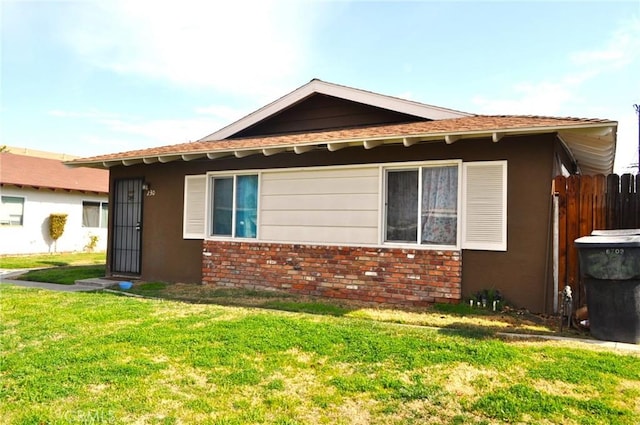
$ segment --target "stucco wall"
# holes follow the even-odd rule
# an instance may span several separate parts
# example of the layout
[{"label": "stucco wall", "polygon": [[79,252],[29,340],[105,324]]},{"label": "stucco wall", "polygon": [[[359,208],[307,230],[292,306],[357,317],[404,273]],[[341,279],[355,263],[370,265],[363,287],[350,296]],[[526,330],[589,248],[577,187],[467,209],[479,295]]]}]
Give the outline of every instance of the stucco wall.
[{"label": "stucco wall", "polygon": [[[107,228],[88,228],[82,226],[83,201],[106,202],[108,197],[78,193],[56,192],[48,190],[25,189],[8,187],[3,187],[0,192],[4,196],[25,197],[24,207],[23,226],[0,226],[0,254],[27,254],[52,252],[56,250],[60,252],[85,251],[85,247],[90,241],[90,235],[98,236],[96,251],[104,251],[107,246]],[[67,220],[63,234],[55,244],[50,240],[49,233],[48,221],[50,213],[64,213],[68,214]]]}]

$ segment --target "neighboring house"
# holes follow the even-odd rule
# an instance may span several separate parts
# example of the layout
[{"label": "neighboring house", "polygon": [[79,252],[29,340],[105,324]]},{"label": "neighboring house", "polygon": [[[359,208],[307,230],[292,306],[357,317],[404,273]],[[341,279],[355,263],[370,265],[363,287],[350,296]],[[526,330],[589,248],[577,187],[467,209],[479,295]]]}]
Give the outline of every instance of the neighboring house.
[{"label": "neighboring house", "polygon": [[[71,168],[64,165],[63,160],[71,158],[60,155],[9,148],[8,151],[0,153],[0,254],[23,254],[82,251],[91,245],[91,236],[98,237],[94,250],[105,250],[107,238],[108,194],[108,172],[89,168]],[[64,213],[68,215],[63,234],[54,245],[49,235],[49,216],[53,213]]]},{"label": "neighboring house", "polygon": [[496,116],[474,115],[314,80],[222,129],[195,142],[75,160],[69,164],[110,169],[110,215],[113,219],[108,248],[108,274],[155,280],[289,291],[301,294],[403,305],[424,305],[437,301],[456,302],[483,289],[499,289],[510,302],[537,312],[549,311],[553,300],[551,252],[552,178],[561,173],[610,173],[613,166],[617,121],[529,116]]}]

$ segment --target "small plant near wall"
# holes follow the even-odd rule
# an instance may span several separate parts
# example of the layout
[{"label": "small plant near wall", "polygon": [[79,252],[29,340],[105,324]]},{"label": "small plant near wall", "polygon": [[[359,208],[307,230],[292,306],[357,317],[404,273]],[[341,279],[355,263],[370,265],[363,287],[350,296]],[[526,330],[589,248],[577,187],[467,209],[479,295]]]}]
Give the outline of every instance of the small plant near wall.
[{"label": "small plant near wall", "polygon": [[481,308],[494,311],[501,311],[504,306],[504,299],[502,295],[499,290],[495,289],[486,289],[476,293],[469,301],[471,307],[476,308]]},{"label": "small plant near wall", "polygon": [[65,227],[68,215],[64,213],[52,213],[49,217],[49,234],[51,238],[54,242],[54,252],[57,252],[57,240],[61,237],[64,232],[64,227]]},{"label": "small plant near wall", "polygon": [[89,234],[88,237],[89,237],[89,241],[85,246],[85,250],[88,252],[93,252],[95,249],[99,240],[99,238],[97,235],[93,235]]}]

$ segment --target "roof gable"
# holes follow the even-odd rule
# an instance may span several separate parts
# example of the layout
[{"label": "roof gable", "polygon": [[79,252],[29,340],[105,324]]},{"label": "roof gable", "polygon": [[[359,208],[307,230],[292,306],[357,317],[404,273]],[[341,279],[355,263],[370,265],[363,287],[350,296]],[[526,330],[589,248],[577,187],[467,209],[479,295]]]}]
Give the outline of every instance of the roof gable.
[{"label": "roof gable", "polygon": [[[366,110],[374,114],[370,117],[360,121],[344,121],[346,127],[358,125],[386,124],[422,120],[435,120],[466,117],[472,115],[467,113],[420,103],[326,82],[314,78],[308,83],[233,123],[199,140],[202,141],[216,141],[236,137],[276,134],[270,125],[282,123],[282,116],[290,116],[295,112],[299,113],[310,106],[302,103],[318,102],[318,95],[334,98],[333,104],[342,99],[342,106],[349,104],[362,112]],[[293,127],[279,127],[285,132],[291,132],[295,131]],[[324,110],[325,118],[336,118],[330,116],[331,111]],[[322,118],[322,111],[316,111],[316,118]],[[313,129],[302,126],[299,130],[308,131]],[[375,122],[371,120],[375,115],[379,120]],[[338,128],[334,120],[333,128]],[[271,131],[268,133],[261,133],[261,131]],[[317,129],[328,129],[324,126]],[[316,125],[321,122],[317,120]]]},{"label": "roof gable", "polygon": [[420,121],[428,119],[415,116],[322,94],[314,93],[301,101],[233,135],[233,138],[255,137],[332,130],[377,125],[395,124]]},{"label": "roof gable", "polygon": [[109,179],[108,172],[104,170],[85,168],[72,168],[65,166],[61,160],[37,157],[26,155],[18,155],[3,151],[0,155],[0,186],[9,185],[21,187],[43,188],[57,190],[88,192],[103,194],[108,193]]}]

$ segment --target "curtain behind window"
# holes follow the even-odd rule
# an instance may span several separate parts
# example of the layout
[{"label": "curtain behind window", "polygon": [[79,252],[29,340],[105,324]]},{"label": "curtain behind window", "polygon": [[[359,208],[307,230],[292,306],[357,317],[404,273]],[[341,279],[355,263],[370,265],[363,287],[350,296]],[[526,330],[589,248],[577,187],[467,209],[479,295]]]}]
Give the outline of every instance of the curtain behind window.
[{"label": "curtain behind window", "polygon": [[418,170],[407,170],[405,171],[389,171],[387,175],[387,194],[386,241],[410,242],[415,243],[417,239],[418,192]]},{"label": "curtain behind window", "polygon": [[83,202],[83,218],[82,227],[99,227],[100,221],[100,203],[96,202]]},{"label": "curtain behind window", "polygon": [[428,244],[456,245],[457,237],[457,209],[458,187],[458,166],[448,166],[446,167],[426,167],[422,169],[423,176],[422,197],[422,230],[421,243]]},{"label": "curtain behind window", "polygon": [[232,219],[233,197],[233,178],[217,178],[213,180],[213,205],[212,234],[217,235],[232,236]]},{"label": "curtain behind window", "polygon": [[0,225],[23,225],[24,199],[25,198],[9,196],[1,196],[0,213]]},{"label": "curtain behind window", "polygon": [[248,175],[246,176],[238,176],[236,182],[236,237],[252,238],[256,238],[257,220],[257,207],[258,175]]},{"label": "curtain behind window", "polygon": [[101,206],[101,216],[100,227],[105,228],[107,228],[108,222],[108,203],[102,203]]}]

